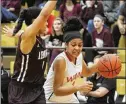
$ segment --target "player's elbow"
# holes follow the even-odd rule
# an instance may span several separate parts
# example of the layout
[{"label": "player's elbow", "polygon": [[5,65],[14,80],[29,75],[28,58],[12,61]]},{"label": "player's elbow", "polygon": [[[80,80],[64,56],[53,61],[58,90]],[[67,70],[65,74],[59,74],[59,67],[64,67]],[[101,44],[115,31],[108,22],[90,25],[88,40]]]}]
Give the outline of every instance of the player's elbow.
[{"label": "player's elbow", "polygon": [[92,74],[90,70],[91,69],[87,69],[87,71],[86,71],[81,74],[85,77],[89,77],[93,75]]}]

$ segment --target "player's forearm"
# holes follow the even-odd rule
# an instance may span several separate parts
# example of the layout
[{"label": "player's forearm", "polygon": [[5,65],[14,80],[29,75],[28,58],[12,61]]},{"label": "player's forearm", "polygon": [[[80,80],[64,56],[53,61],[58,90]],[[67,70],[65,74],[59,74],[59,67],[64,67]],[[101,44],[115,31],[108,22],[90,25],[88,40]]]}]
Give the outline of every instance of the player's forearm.
[{"label": "player's forearm", "polygon": [[53,1],[49,0],[44,6],[39,15],[34,21],[30,27],[29,25],[29,28],[27,30],[27,34],[29,34],[29,36],[36,36],[38,34],[39,30],[43,28],[42,32],[43,30],[43,34],[45,30],[44,29],[46,25],[48,19],[55,6],[57,2],[55,0]]},{"label": "player's forearm", "polygon": [[78,91],[79,89],[79,87],[75,86],[62,86],[60,87],[55,90],[54,89],[54,94],[57,96],[64,96],[72,94]]},{"label": "player's forearm", "polygon": [[12,34],[12,36],[16,37],[20,37],[24,32],[24,30],[22,30],[18,31],[16,34]]},{"label": "player's forearm", "polygon": [[91,76],[93,73],[98,72],[98,65],[96,64],[94,64],[90,67],[86,66],[88,67],[86,68],[84,73],[82,74],[86,77]]},{"label": "player's forearm", "polygon": [[100,93],[97,91],[91,91],[86,95],[88,96],[97,97],[101,97]]},{"label": "player's forearm", "polygon": [[49,0],[44,6],[44,7],[40,13],[40,17],[42,14],[42,16],[49,17],[53,9],[54,9],[57,2],[57,0]]},{"label": "player's forearm", "polygon": [[96,72],[98,72],[98,64],[94,64],[90,67],[88,67],[88,69],[90,72],[92,74]]}]

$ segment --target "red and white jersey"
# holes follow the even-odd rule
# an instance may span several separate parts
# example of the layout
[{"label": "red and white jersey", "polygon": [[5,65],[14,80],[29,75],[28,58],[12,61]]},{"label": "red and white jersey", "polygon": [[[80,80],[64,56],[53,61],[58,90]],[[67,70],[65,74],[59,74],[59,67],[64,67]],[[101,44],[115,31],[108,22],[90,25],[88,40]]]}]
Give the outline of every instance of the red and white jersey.
[{"label": "red and white jersey", "polygon": [[63,57],[65,59],[66,63],[65,76],[63,84],[63,86],[74,86],[80,84],[84,82],[82,78],[81,79],[82,66],[82,62],[83,58],[82,53],[77,57],[76,64],[75,64],[69,60],[65,52],[60,53],[57,57],[56,57],[51,66],[47,76],[47,80],[45,81],[44,86],[45,95],[47,102],[56,102],[61,103],[59,102],[64,103],[75,103],[73,102],[77,103],[79,102],[75,95],[73,94],[72,94],[65,96],[56,96],[53,91],[54,74],[53,65],[55,61],[58,57]]}]

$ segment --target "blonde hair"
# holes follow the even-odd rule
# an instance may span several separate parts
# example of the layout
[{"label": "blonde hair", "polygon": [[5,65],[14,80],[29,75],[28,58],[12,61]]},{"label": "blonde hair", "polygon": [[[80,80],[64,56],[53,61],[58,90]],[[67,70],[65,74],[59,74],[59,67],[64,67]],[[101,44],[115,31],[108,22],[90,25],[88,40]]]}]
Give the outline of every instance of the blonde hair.
[{"label": "blonde hair", "polygon": [[[54,21],[58,20],[59,21],[61,22],[62,28],[62,33],[63,31],[64,23],[62,19],[60,17],[56,17],[53,22],[54,25]],[[52,26],[53,34],[51,35],[55,35],[56,33],[54,29],[53,24]]]}]

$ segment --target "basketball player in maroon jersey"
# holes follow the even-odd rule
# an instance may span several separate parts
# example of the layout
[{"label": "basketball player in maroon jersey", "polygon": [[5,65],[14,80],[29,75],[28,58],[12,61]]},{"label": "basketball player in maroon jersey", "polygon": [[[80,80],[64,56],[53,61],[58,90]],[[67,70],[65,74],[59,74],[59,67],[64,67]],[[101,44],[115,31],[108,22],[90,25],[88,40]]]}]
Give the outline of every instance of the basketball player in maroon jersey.
[{"label": "basketball player in maroon jersey", "polygon": [[44,47],[44,42],[41,38],[41,34],[42,34],[45,32],[46,28],[47,20],[49,16],[54,8],[56,4],[57,0],[53,0],[55,1],[49,1],[47,2],[37,18],[34,20],[32,24],[28,26],[19,38],[19,41],[17,51],[16,58],[14,66],[14,74],[12,77],[12,79],[9,85],[9,103],[12,104],[25,104],[23,103],[32,104],[30,103],[37,104],[41,104],[45,103],[45,97],[43,87],[44,79],[44,75],[45,67],[47,59],[47,51]]}]

